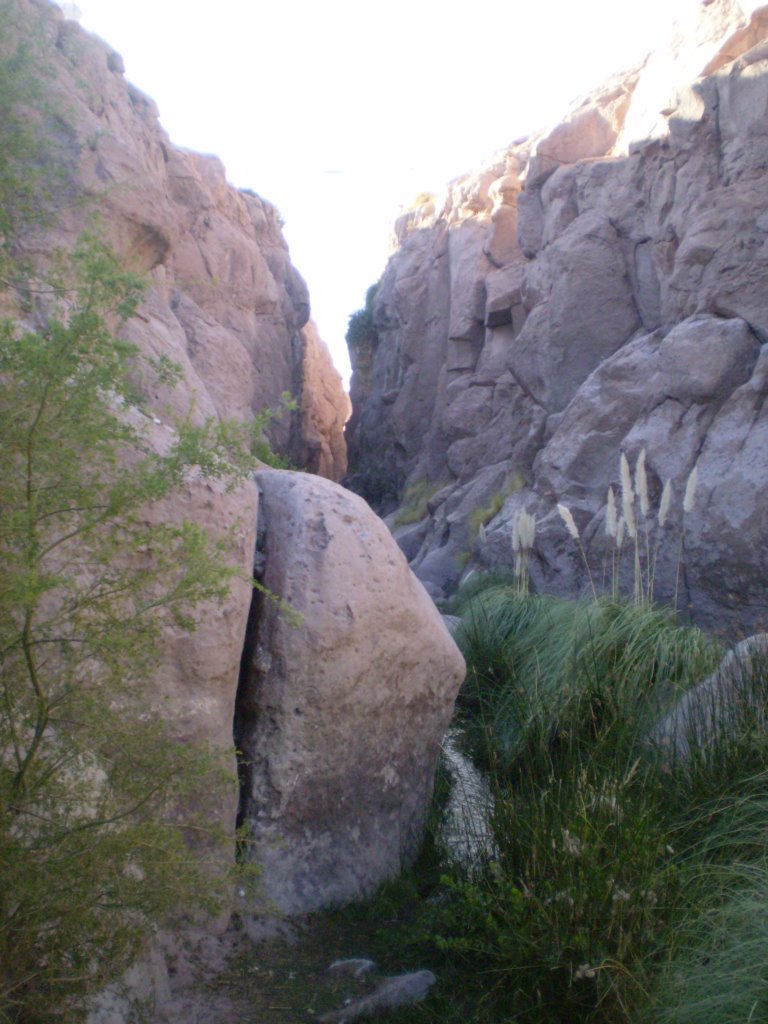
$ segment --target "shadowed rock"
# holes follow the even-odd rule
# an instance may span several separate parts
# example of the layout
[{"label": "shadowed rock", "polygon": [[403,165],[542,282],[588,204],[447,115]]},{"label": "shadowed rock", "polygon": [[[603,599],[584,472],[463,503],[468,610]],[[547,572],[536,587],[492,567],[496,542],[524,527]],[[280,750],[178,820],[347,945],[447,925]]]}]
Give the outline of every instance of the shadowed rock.
[{"label": "shadowed rock", "polygon": [[325,1014],[318,1018],[319,1024],[341,1024],[394,1009],[411,1005],[424,999],[437,979],[433,973],[427,970],[417,972],[387,979],[372,993],[354,1001],[342,1009]]},{"label": "shadowed rock", "polygon": [[652,743],[679,762],[684,761],[689,757],[691,746],[702,746],[716,741],[744,715],[757,710],[764,704],[768,685],[768,634],[758,634],[744,640],[726,654],[717,670],[705,680],[693,687],[654,728],[650,737]]},{"label": "shadowed rock", "polygon": [[[471,567],[510,568],[512,520],[519,509],[537,514],[540,525],[531,570],[536,586],[568,597],[589,586],[582,559],[553,510],[559,501],[574,510],[589,561],[596,574],[611,555],[603,530],[607,487],[617,484],[620,451],[633,462],[645,447],[653,504],[669,478],[677,495],[656,566],[656,600],[679,599],[703,626],[760,630],[768,612],[768,360],[768,130],[768,9],[714,0],[640,68],[616,78],[573,107],[561,125],[541,136],[517,142],[476,171],[450,183],[444,194],[397,222],[398,247],[385,270],[373,309],[379,338],[362,392],[353,374],[352,395],[361,395],[350,432],[352,482],[384,513],[391,513],[413,485],[442,486],[425,522],[403,542],[412,566],[437,597],[447,595]],[[699,497],[683,523],[679,502],[694,463],[698,463]],[[682,532],[685,552],[678,586],[676,557]],[[482,536],[475,525],[492,508]]]}]

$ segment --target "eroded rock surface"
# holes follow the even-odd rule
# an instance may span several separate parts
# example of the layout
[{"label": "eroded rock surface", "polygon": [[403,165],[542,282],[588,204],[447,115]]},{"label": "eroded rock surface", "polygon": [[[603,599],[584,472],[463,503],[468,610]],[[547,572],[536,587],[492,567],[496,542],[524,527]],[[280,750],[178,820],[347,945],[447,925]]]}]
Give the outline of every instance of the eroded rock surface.
[{"label": "eroded rock surface", "polygon": [[728,652],[714,673],[690,689],[653,728],[649,738],[651,743],[658,748],[673,762],[683,763],[689,759],[691,748],[697,749],[715,743],[731,731],[749,725],[761,731],[765,730],[765,670],[768,663],[768,634],[759,634],[745,639]]},{"label": "eroded rock surface", "polygon": [[[57,156],[66,168],[67,181],[53,228],[27,244],[42,259],[57,245],[68,247],[85,228],[95,225],[128,268],[145,277],[148,287],[138,315],[129,323],[125,334],[149,355],[171,357],[182,369],[183,379],[174,392],[155,391],[149,407],[160,418],[189,415],[197,421],[213,416],[247,420],[265,408],[278,408],[283,392],[290,392],[300,408],[275,420],[269,432],[276,448],[297,460],[308,454],[315,469],[337,476],[343,471],[344,445],[339,432],[348,410],[341,383],[311,322],[308,289],[291,262],[277,210],[257,194],[228,185],[223,164],[215,156],[196,154],[173,146],[159,122],[156,104],[125,79],[121,59],[108,45],[67,19],[47,0],[19,0],[48,43],[51,78],[46,84],[56,119]],[[329,450],[321,460],[314,455],[317,443]]]},{"label": "eroded rock surface", "polygon": [[[428,204],[403,216],[396,226],[397,244],[374,303],[376,336],[359,363],[369,365],[363,390],[352,376],[351,483],[385,514],[405,504],[415,487],[431,495],[423,522],[396,529],[415,571],[436,596],[447,593],[472,566],[510,566],[512,518],[523,507],[540,520],[532,567],[535,585],[562,594],[580,593],[587,583],[581,556],[554,510],[559,501],[573,510],[590,561],[599,573],[608,553],[603,533],[607,487],[618,483],[620,451],[633,462],[645,447],[653,508],[668,478],[676,495],[656,570],[656,599],[671,600],[676,590],[678,540],[685,533],[679,598],[701,623],[723,628],[757,627],[768,609],[768,486],[765,341],[768,337],[768,8],[717,0],[701,5],[697,18],[639,68],[614,80],[579,104],[553,132],[515,144]],[[694,511],[681,522],[680,503],[688,474],[697,462],[699,487]]]},{"label": "eroded rock surface", "polygon": [[301,621],[293,622],[268,598],[260,600],[249,635],[238,697],[236,737],[243,761],[242,818],[250,832],[250,854],[261,869],[259,906],[291,914],[349,900],[368,892],[413,859],[421,839],[440,746],[464,672],[464,662],[437,611],[382,522],[358,496],[318,477],[275,470],[259,472],[256,480],[262,495],[264,586],[288,602]]},{"label": "eroded rock surface", "polygon": [[[147,287],[137,314],[123,330],[146,357],[170,359],[180,367],[181,379],[174,389],[145,381],[148,439],[160,452],[172,444],[174,421],[225,418],[248,422],[265,408],[279,408],[284,391],[296,400],[296,411],[276,418],[269,430],[274,448],[316,471],[338,479],[346,463],[342,430],[349,404],[327,351],[310,319],[307,285],[291,263],[276,209],[255,194],[230,187],[219,159],[175,148],[160,125],[154,103],[124,79],[122,61],[107,44],[85,32],[47,0],[18,0],[31,34],[38,33],[48,73],[45,78],[54,158],[63,171],[54,191],[58,204],[49,226],[23,238],[23,246],[43,265],[57,246],[69,250],[84,229],[94,230],[113,247],[122,264],[143,277]],[[190,478],[177,494],[147,511],[150,518],[170,524],[188,521],[201,525],[216,539],[232,531],[230,561],[241,571],[222,603],[197,609],[198,628],[189,635],[169,620],[163,623],[162,653],[151,688],[155,706],[146,712],[166,718],[169,738],[185,744],[206,744],[221,752],[232,769],[210,792],[210,818],[228,836],[219,852],[222,870],[231,861],[238,794],[232,739],[232,722],[241,653],[253,591],[247,580],[252,572],[257,520],[257,490],[250,481],[231,491],[222,483]]]}]

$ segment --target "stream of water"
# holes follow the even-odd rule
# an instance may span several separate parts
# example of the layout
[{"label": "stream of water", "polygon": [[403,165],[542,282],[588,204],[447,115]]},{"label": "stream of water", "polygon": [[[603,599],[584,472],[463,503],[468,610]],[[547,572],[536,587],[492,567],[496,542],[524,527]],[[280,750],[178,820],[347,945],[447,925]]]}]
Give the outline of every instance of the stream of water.
[{"label": "stream of water", "polygon": [[460,749],[461,732],[457,729],[450,729],[443,740],[444,760],[451,779],[451,789],[442,829],[442,838],[451,855],[462,865],[470,867],[481,858],[493,855],[495,850],[491,821],[494,806],[492,793],[486,777]]}]

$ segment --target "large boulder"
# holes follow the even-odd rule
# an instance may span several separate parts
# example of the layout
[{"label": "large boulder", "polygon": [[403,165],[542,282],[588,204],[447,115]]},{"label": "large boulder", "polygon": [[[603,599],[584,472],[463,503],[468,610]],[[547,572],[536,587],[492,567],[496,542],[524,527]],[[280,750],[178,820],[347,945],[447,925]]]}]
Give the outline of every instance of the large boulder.
[{"label": "large boulder", "polygon": [[649,737],[652,744],[672,760],[685,763],[692,750],[713,744],[748,720],[765,729],[765,705],[766,671],[768,667],[768,634],[763,633],[746,638],[727,653],[715,672],[692,688],[656,723]]},{"label": "large boulder", "polygon": [[[260,907],[297,914],[360,896],[395,874],[415,856],[423,831],[440,746],[464,672],[464,662],[436,609],[383,524],[359,497],[328,481],[298,473],[269,470],[256,476],[262,499],[264,584],[271,593],[261,598],[249,632],[236,714],[236,735],[243,762],[242,818],[249,833],[250,855],[261,869]],[[277,605],[274,596],[291,605],[289,612]]]}]

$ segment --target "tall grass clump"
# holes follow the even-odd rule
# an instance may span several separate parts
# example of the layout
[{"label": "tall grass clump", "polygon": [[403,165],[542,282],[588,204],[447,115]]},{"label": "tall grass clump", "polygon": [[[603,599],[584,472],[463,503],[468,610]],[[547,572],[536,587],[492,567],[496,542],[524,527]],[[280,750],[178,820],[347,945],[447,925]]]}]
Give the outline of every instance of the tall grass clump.
[{"label": "tall grass clump", "polygon": [[656,986],[653,1007],[645,1017],[656,1024],[732,1024],[736,1022],[762,1022],[768,1020],[768,868],[763,864],[742,865],[722,880],[721,899],[715,900],[691,915],[674,956],[661,974]]},{"label": "tall grass clump", "polygon": [[665,611],[612,602],[608,599],[569,601],[538,595],[526,597],[501,582],[483,588],[479,580],[465,609],[458,639],[468,663],[467,679],[460,698],[477,756],[487,765],[494,761],[506,770],[528,757],[543,735],[549,738],[550,753],[562,745],[563,735],[572,743],[565,753],[570,758],[575,737],[592,738],[615,721],[611,735],[616,744],[633,745],[640,730],[648,728],[665,703],[713,669],[719,649],[697,629],[679,627]]},{"label": "tall grass clump", "polygon": [[[463,1001],[460,1018],[443,1012],[443,1021],[636,1024],[707,1024],[766,1019],[768,921],[768,666],[764,657],[754,658],[720,686],[697,686],[717,669],[723,651],[698,629],[678,626],[672,613],[651,607],[645,600],[622,603],[607,599],[571,601],[521,593],[515,576],[475,576],[452,602],[462,620],[457,636],[469,668],[459,707],[467,744],[486,772],[493,792],[490,852],[473,865],[448,865],[439,892],[427,910],[438,951],[448,959],[462,999],[470,984],[481,989],[471,1013]],[[657,742],[658,725],[687,692],[691,710],[683,721],[684,739],[677,747]],[[645,506],[636,491],[635,536]],[[640,555],[645,566],[652,537]]]},{"label": "tall grass clump", "polygon": [[[657,566],[660,552],[666,540],[666,529],[669,523],[673,497],[672,480],[665,480],[657,508],[653,507],[650,499],[645,449],[641,449],[636,461],[634,477],[626,453],[619,454],[619,500],[613,486],[608,487],[604,515],[604,524],[609,550],[609,566],[604,564],[602,587],[616,602],[619,598],[622,570],[628,555],[632,561],[632,600],[635,605],[653,605],[655,595]],[[681,572],[684,562],[684,518],[694,510],[698,471],[695,464],[687,479],[681,510],[679,545],[676,563],[673,608],[677,607]],[[592,596],[596,599],[598,595],[596,576],[589,562],[579,529],[568,506],[558,503],[557,510],[569,535],[575,541],[585,568]],[[606,569],[609,577],[606,582]]]}]

